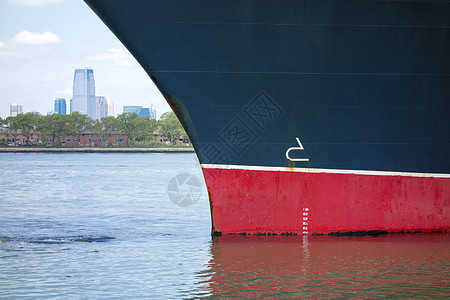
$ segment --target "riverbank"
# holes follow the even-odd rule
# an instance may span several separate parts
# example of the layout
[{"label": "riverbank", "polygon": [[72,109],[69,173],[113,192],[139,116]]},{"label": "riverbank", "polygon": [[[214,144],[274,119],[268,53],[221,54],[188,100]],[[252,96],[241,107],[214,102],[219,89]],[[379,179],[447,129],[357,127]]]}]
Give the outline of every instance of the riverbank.
[{"label": "riverbank", "polygon": [[193,148],[153,148],[100,148],[96,147],[76,148],[48,148],[26,147],[0,147],[0,153],[186,153],[195,152]]}]

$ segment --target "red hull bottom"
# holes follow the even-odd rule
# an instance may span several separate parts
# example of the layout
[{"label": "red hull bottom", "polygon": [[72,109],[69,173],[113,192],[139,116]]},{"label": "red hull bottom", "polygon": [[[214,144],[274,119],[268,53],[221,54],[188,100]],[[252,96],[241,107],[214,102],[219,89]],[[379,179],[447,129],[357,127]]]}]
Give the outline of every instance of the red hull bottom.
[{"label": "red hull bottom", "polygon": [[342,174],[310,172],[245,170],[237,169],[203,168],[210,199],[213,229],[213,234],[243,233],[250,234],[321,234],[381,231],[390,232],[415,232],[448,231],[450,211],[450,178],[409,176]]}]

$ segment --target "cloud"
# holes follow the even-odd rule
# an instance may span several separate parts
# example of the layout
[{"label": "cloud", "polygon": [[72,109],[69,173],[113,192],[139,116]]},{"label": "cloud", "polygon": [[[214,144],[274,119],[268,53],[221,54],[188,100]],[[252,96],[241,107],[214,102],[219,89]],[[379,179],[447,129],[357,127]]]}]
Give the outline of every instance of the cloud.
[{"label": "cloud", "polygon": [[127,56],[127,53],[122,49],[116,49],[112,48],[114,49],[110,49],[105,52],[89,56],[89,59],[96,60],[115,60],[122,59]]},{"label": "cloud", "polygon": [[50,83],[55,81],[55,78],[54,77],[50,75],[51,76],[44,76],[37,79],[37,82],[40,83]]},{"label": "cloud", "polygon": [[117,60],[119,61],[114,61],[114,64],[118,66],[127,67],[128,67],[132,65],[130,61],[126,60]]},{"label": "cloud", "polygon": [[129,61],[132,57],[130,53],[122,49],[118,49],[114,48],[106,51],[106,52],[94,54],[88,57],[88,59],[93,60],[98,60],[113,61],[114,65],[125,67],[131,66],[133,64]]},{"label": "cloud", "polygon": [[43,33],[31,32],[26,30],[18,33],[14,36],[13,41],[20,44],[33,45],[44,45],[61,42],[61,39],[55,34],[49,31],[47,31]]},{"label": "cloud", "polygon": [[54,4],[62,2],[64,0],[9,0],[10,3],[23,6],[41,6],[49,4]]},{"label": "cloud", "polygon": [[14,43],[6,43],[4,46],[0,47],[0,64],[7,63],[21,59],[27,59],[32,58],[48,53],[50,49],[45,49],[42,47],[27,47],[23,45],[19,45]]},{"label": "cloud", "polygon": [[73,91],[72,88],[68,88],[64,90],[60,90],[54,91],[59,94],[64,94],[71,95]]},{"label": "cloud", "polygon": [[49,46],[49,45],[61,42],[61,39],[55,34],[49,31],[42,33],[32,32],[25,30],[18,33],[12,38],[5,41],[0,41],[0,64],[7,63],[21,59],[28,59],[35,58],[39,56],[47,54],[53,50]]}]

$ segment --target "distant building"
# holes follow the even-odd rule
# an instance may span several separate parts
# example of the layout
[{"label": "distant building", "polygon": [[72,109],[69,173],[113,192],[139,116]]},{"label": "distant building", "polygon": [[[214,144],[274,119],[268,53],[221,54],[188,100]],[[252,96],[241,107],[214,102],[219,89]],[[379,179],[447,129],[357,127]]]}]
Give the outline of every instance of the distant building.
[{"label": "distant building", "polygon": [[142,107],[139,111],[139,113],[138,113],[140,117],[149,116],[150,116],[150,110],[151,109]]},{"label": "distant building", "polygon": [[108,106],[107,99],[103,96],[97,96],[96,99],[96,111],[95,115],[96,119],[101,120],[99,119],[104,118],[108,116]]},{"label": "distant building", "polygon": [[150,117],[151,119],[155,119],[156,120],[157,118],[156,111],[157,110],[153,108],[153,105],[151,105],[149,113],[150,113]]},{"label": "distant building", "polygon": [[41,116],[43,115],[39,112],[35,110],[34,110],[30,112],[34,114],[40,116]]},{"label": "distant building", "polygon": [[107,116],[114,116],[114,105],[113,101],[107,98],[106,97],[107,105],[108,109]]},{"label": "distant building", "polygon": [[149,116],[150,118],[155,119],[156,119],[156,109],[155,111],[152,107],[150,108],[145,108],[141,106],[123,106],[123,112],[126,113],[136,113],[141,117]]},{"label": "distant building", "polygon": [[14,103],[12,104],[10,104],[10,116],[16,116],[23,113],[23,106],[22,104]]},{"label": "distant building", "polygon": [[73,102],[71,97],[70,102],[70,115],[72,112],[72,102]]},{"label": "distant building", "polygon": [[54,104],[54,109],[55,113],[64,114],[66,114],[66,100],[63,98],[56,98]]},{"label": "distant building", "polygon": [[83,69],[76,69],[74,74],[73,89],[72,108],[72,112],[77,111],[83,114],[87,114],[91,118],[95,119],[96,107],[95,91],[95,87],[94,74],[92,69],[87,68]]},{"label": "distant building", "polygon": [[[127,135],[120,132],[112,132],[108,136],[104,137],[92,131],[86,130],[79,136],[66,135],[61,137],[61,146],[75,147],[80,146],[126,146],[128,137]],[[22,134],[22,130],[19,129],[16,136],[11,135],[9,131],[4,128],[0,130],[0,144],[4,143],[8,140],[10,140],[11,145],[40,145],[43,141],[48,146],[53,146],[53,137],[49,136],[43,137],[39,136],[35,133],[28,137],[27,137]],[[57,141],[55,138],[55,145]]]},{"label": "distant building", "polygon": [[140,110],[141,110],[142,106],[123,106],[123,113],[135,113],[139,114]]}]

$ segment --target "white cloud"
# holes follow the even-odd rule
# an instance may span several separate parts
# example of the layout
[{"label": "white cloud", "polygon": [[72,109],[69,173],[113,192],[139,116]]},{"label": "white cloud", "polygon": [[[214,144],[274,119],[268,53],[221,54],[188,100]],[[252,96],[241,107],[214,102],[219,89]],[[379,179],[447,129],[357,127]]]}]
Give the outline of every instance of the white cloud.
[{"label": "white cloud", "polygon": [[21,59],[28,59],[37,57],[43,55],[48,54],[51,50],[50,44],[58,43],[62,41],[57,35],[49,31],[42,33],[32,32],[25,30],[18,33],[12,38],[0,43],[0,64],[7,63]]},{"label": "white cloud", "polygon": [[131,66],[132,65],[130,61],[128,60],[117,60],[119,61],[114,61],[114,64],[118,66],[127,67]]},{"label": "white cloud", "polygon": [[55,78],[53,76],[49,75],[50,76],[43,76],[37,79],[37,82],[42,83],[50,83],[55,81]]},{"label": "white cloud", "polygon": [[26,30],[18,33],[14,36],[13,41],[20,44],[35,45],[43,45],[62,42],[61,41],[61,39],[55,34],[49,31],[47,31],[43,33],[31,32]]},{"label": "white cloud", "polygon": [[17,5],[28,6],[40,6],[49,4],[53,4],[62,2],[64,0],[9,0],[9,2]]},{"label": "white cloud", "polygon": [[32,48],[12,43],[7,43],[2,47],[0,49],[0,64],[15,61],[21,59],[28,59],[42,55],[48,53],[50,49],[46,49],[42,47],[32,47]]},{"label": "white cloud", "polygon": [[127,53],[122,49],[116,49],[112,48],[114,49],[110,49],[105,52],[89,56],[89,59],[96,60],[115,60],[122,59],[127,56]]},{"label": "white cloud", "polygon": [[61,94],[71,95],[73,91],[72,88],[68,88],[64,90],[59,90],[55,91],[56,93]]},{"label": "white cloud", "polygon": [[131,54],[127,51],[120,49],[113,48],[106,51],[107,52],[99,53],[95,54],[88,57],[88,59],[93,60],[100,60],[113,61],[114,65],[125,67],[131,66],[132,64],[130,61],[131,57],[132,58]]}]

